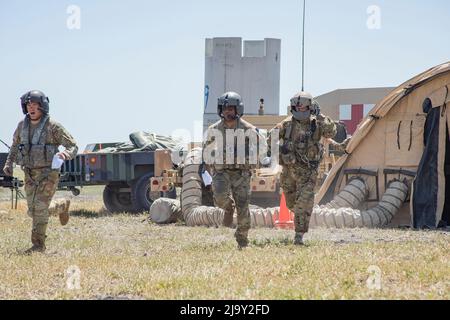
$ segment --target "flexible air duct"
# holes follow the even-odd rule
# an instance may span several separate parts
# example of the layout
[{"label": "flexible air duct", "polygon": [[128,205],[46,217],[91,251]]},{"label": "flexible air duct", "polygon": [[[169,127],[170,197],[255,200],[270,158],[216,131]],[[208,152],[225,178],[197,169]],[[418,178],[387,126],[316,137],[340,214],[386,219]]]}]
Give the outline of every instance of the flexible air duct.
[{"label": "flexible air duct", "polygon": [[[330,205],[320,206],[316,206],[313,211],[310,221],[310,227],[345,228],[356,228],[360,227],[373,228],[383,227],[389,224],[400,209],[408,195],[408,186],[406,182],[394,180],[389,185],[377,206],[368,210],[362,211],[355,209],[346,207],[342,208],[336,208]],[[345,198],[349,195],[341,192],[339,195]]]}]

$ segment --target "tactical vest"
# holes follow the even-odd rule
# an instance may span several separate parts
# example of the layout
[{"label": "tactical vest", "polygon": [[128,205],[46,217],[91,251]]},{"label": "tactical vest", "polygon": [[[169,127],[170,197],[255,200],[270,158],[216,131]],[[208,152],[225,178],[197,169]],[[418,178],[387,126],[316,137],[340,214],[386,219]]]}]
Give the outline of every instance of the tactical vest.
[{"label": "tactical vest", "polygon": [[46,144],[48,130],[44,130],[49,121],[49,116],[44,116],[39,123],[30,140],[30,118],[27,116],[23,122],[20,138],[21,143],[18,148],[19,148],[17,163],[22,166],[29,169],[51,167],[52,161],[55,154],[58,153],[58,145],[50,144]]},{"label": "tactical vest", "polygon": [[[251,170],[256,168],[258,164],[250,164],[250,153],[257,152],[257,146],[250,146],[246,136],[244,149],[245,151],[245,163],[239,163],[244,161],[238,161],[238,146],[237,137],[234,137],[234,142],[227,145],[226,134],[227,129],[219,125],[214,128],[222,132],[224,140],[222,153],[223,157],[223,164],[218,163],[214,163],[212,166],[215,172],[219,171],[228,170]],[[235,130],[254,130],[246,125],[245,125],[239,118],[238,124]],[[227,154],[231,154],[232,152],[234,155],[233,163],[227,163]]]},{"label": "tactical vest", "polygon": [[[283,139],[282,151],[280,149],[280,161],[282,165],[292,165],[302,163],[311,168],[318,168],[319,165],[323,158],[324,152],[323,146],[320,142],[321,137],[320,132],[317,127],[317,121],[314,117],[311,121],[309,128],[303,133],[296,136],[292,136],[293,126],[293,120],[288,122]],[[294,125],[298,126],[301,124],[297,123]]]}]

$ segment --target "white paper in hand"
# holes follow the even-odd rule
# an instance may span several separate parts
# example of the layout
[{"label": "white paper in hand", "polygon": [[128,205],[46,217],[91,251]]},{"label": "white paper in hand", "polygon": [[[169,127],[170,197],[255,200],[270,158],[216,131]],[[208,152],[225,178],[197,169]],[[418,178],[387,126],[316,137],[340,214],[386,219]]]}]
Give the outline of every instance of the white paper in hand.
[{"label": "white paper in hand", "polygon": [[202,174],[202,176],[203,182],[205,186],[208,186],[212,184],[212,178],[208,172],[208,171],[205,170]]},{"label": "white paper in hand", "polygon": [[58,156],[59,155],[54,155],[52,162],[52,164],[51,168],[54,169],[60,169],[62,165],[64,162],[65,161]]}]

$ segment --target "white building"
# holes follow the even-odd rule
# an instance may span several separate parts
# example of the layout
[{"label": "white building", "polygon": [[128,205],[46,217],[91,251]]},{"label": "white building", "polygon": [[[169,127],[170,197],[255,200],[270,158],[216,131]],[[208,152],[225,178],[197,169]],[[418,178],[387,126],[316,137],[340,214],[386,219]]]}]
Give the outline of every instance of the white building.
[{"label": "white building", "polygon": [[265,115],[279,115],[280,69],[280,61],[281,39],[265,39],[261,41],[244,41],[242,51],[242,38],[214,38],[205,40],[205,98],[203,126],[204,130],[219,119],[217,112],[217,100],[224,92],[235,91],[241,95],[245,108],[245,115],[257,115],[260,104],[260,98],[264,99]]}]

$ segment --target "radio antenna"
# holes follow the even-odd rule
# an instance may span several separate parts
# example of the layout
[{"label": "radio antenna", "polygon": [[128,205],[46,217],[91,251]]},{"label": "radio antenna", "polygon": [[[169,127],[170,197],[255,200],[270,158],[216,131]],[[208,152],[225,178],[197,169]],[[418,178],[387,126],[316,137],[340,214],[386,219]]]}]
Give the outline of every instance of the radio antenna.
[{"label": "radio antenna", "polygon": [[303,20],[302,39],[302,91],[304,91],[304,80],[305,62],[305,31],[306,5],[306,0],[304,0],[303,3]]}]

